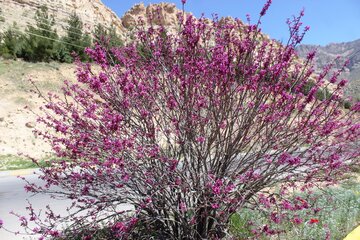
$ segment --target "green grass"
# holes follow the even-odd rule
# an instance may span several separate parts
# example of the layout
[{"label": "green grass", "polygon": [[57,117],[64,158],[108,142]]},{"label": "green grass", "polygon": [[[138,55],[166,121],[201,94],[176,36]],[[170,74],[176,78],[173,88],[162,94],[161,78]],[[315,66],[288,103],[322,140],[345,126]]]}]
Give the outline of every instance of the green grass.
[{"label": "green grass", "polygon": [[[59,80],[65,77],[57,72],[51,70],[58,70],[61,65],[55,62],[45,63],[31,63],[22,61],[8,60],[4,60],[0,62],[0,74],[1,78],[11,83],[12,90],[15,91],[27,92],[30,89],[34,89],[30,82],[29,78],[34,71],[39,72],[47,72],[50,74],[56,74],[58,80],[51,80],[43,79],[45,80],[37,83],[38,87],[45,92],[50,91],[58,91],[63,84]],[[31,80],[37,80],[36,78]],[[12,91],[8,92],[12,94]],[[4,94],[8,94],[6,91]]]},{"label": "green grass", "polygon": [[[274,237],[265,237],[256,239],[273,239],[288,240],[286,239],[299,240],[326,239],[327,232],[330,232],[330,239],[335,240],[341,240],[360,223],[360,183],[355,181],[348,181],[337,187],[328,188],[322,191],[317,191],[313,194],[319,199],[313,202],[314,206],[323,209],[315,215],[307,209],[295,212],[304,220],[301,224],[296,225],[289,221],[285,221],[277,225],[278,229],[283,229],[286,231]],[[266,224],[272,226],[276,226],[276,224],[270,222],[270,220],[259,211],[255,210],[244,209],[232,216],[230,223],[230,232],[240,239],[249,239],[255,236],[251,232],[251,226],[248,225],[249,221],[254,222],[258,227]],[[315,224],[309,224],[310,218],[315,218],[320,221]]]},{"label": "green grass", "polygon": [[[14,170],[25,169],[33,168],[37,168],[38,166],[28,158],[16,155],[6,154],[8,155],[0,155],[0,171]],[[40,166],[47,166],[49,161],[54,161],[57,159],[49,155],[49,157],[42,158],[39,162]]]}]

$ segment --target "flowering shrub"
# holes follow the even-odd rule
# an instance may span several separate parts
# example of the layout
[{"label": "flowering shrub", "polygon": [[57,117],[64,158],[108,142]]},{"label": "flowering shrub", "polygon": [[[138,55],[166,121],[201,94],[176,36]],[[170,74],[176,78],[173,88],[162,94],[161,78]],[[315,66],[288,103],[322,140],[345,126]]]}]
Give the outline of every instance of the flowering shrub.
[{"label": "flowering shrub", "polygon": [[[314,53],[302,64],[296,55],[295,48],[302,40],[300,17],[289,20],[290,38],[286,46],[262,36],[259,23],[246,25],[239,20],[210,20],[180,14],[178,32],[169,33],[162,27],[151,27],[138,31],[136,40],[122,47],[111,49],[114,62],[110,62],[109,53],[100,46],[85,50],[95,64],[78,62],[77,75],[79,84],[65,83],[64,99],[49,93],[43,116],[39,118],[50,130],[38,133],[50,142],[58,157],[65,159],[42,168],[41,178],[46,182],[45,186],[27,185],[27,191],[52,194],[56,197],[71,199],[73,203],[67,216],[58,215],[50,210],[46,211],[47,222],[41,221],[30,206],[32,221],[38,225],[36,232],[46,236],[70,239],[72,235],[88,239],[106,229],[113,238],[158,239],[221,239],[227,235],[229,217],[241,208],[252,206],[267,209],[271,220],[276,224],[286,219],[286,212],[309,208],[306,199],[288,199],[287,189],[300,185],[305,192],[315,184],[334,181],[350,165],[356,164],[357,153],[355,144],[359,139],[358,104],[348,111],[341,109],[344,81],[335,80],[341,71],[333,73],[331,94],[322,100],[316,98],[316,92],[331,85],[323,79],[329,74],[330,67],[314,79],[312,63]],[[58,231],[59,224],[65,221],[70,223],[64,231]],[[260,229],[267,234],[275,234],[277,230],[264,227]],[[270,189],[275,186],[282,188],[280,194],[274,195]],[[123,204],[130,204],[134,209],[123,210]],[[311,80],[311,89],[305,93],[304,88]],[[270,0],[261,12],[262,17],[270,4]],[[301,223],[301,219],[290,220]]]}]

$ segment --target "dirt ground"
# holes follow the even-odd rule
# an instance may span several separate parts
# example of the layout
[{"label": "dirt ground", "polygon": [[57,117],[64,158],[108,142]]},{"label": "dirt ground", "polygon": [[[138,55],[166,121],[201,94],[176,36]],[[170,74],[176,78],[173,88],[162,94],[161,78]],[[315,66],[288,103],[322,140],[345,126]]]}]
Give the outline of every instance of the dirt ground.
[{"label": "dirt ground", "polygon": [[0,60],[0,94],[1,98],[0,105],[0,156],[9,155],[14,156],[20,153],[27,154],[33,157],[42,158],[52,153],[49,145],[39,138],[35,137],[33,130],[39,127],[36,122],[36,115],[25,108],[26,106],[34,112],[39,113],[39,107],[43,104],[43,100],[29,90],[34,89],[29,80],[32,79],[43,93],[51,91],[59,92],[63,82],[66,79],[71,81],[75,80],[75,76],[74,72],[75,68],[73,64],[47,63],[30,63],[22,61],[4,60]]}]

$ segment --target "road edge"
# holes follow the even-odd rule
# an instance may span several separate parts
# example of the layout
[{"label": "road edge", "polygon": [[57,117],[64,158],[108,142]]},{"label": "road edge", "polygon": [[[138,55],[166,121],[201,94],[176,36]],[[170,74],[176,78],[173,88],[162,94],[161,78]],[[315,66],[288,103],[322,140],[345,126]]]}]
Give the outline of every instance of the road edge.
[{"label": "road edge", "polygon": [[16,176],[21,176],[30,175],[38,172],[39,169],[37,168],[33,168],[29,169],[24,169],[14,170],[0,171],[0,179],[1,177]]}]

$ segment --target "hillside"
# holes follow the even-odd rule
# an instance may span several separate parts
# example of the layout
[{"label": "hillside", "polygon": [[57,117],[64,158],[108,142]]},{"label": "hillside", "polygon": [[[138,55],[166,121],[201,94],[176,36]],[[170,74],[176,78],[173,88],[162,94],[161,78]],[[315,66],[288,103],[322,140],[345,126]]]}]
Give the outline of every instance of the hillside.
[{"label": "hillside", "polygon": [[315,63],[318,71],[327,64],[331,62],[338,56],[340,57],[335,67],[339,69],[348,58],[350,61],[345,71],[342,75],[342,77],[348,79],[349,83],[346,89],[346,95],[354,97],[360,100],[360,39],[351,42],[335,43],[330,44],[325,46],[307,45],[303,45],[299,46],[298,50],[298,54],[302,57],[306,57],[307,53],[313,49],[317,49],[317,54],[315,59]]},{"label": "hillside", "polygon": [[73,64],[45,63],[30,63],[21,61],[5,60],[0,60],[0,94],[2,98],[0,102],[0,160],[7,156],[14,156],[20,153],[29,154],[34,157],[43,157],[49,154],[50,147],[40,139],[36,138],[32,132],[36,126],[36,115],[25,109],[26,106],[33,111],[38,112],[38,107],[42,105],[43,101],[35,94],[29,91],[34,87],[30,83],[29,79],[35,80],[36,84],[43,92],[53,91],[57,91],[62,87],[62,82],[66,79],[75,80],[74,69]]}]

